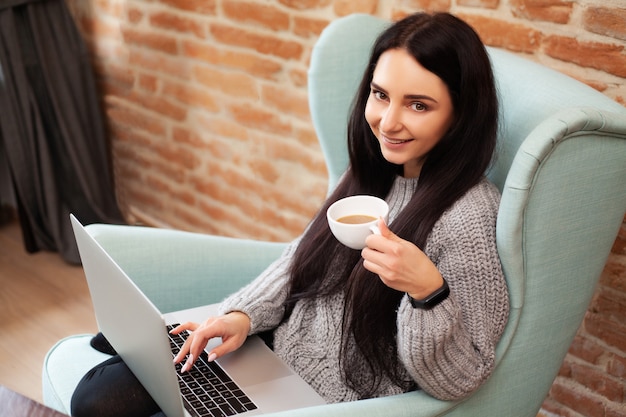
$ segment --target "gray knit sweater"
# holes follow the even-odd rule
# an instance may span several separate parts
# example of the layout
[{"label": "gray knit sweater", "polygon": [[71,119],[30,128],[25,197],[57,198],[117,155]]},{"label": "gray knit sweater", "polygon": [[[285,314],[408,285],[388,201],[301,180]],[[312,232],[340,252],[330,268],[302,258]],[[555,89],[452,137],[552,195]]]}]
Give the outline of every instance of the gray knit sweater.
[{"label": "gray knit sweater", "polygon": [[[485,179],[470,190],[440,217],[428,238],[425,251],[448,282],[451,290],[450,296],[431,310],[414,309],[405,295],[397,312],[397,353],[403,366],[401,372],[432,396],[441,399],[459,399],[476,390],[491,373],[494,365],[495,346],[502,333],[508,317],[508,294],[496,248],[495,228],[499,199],[498,190]],[[281,257],[271,265],[254,281],[226,299],[221,306],[221,312],[242,311],[251,318],[251,334],[274,328],[274,351],[329,402],[349,401],[358,399],[357,393],[346,386],[339,363],[344,300],[342,293],[319,299],[299,301],[286,322],[281,323],[284,311],[283,306],[288,290],[287,286],[289,265],[299,240],[297,239],[287,247]],[[411,199],[418,180],[398,177],[386,200],[390,206],[390,222]],[[384,396],[401,393],[404,389],[384,378],[375,395]]]}]

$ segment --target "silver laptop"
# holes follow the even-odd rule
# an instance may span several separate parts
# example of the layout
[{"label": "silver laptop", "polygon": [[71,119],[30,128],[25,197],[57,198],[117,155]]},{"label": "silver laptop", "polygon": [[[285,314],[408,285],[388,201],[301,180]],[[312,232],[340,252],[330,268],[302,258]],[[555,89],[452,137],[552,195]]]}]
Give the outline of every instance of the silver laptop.
[{"label": "silver laptop", "polygon": [[[248,416],[324,404],[324,400],[300,377],[269,349],[258,336],[250,336],[241,348],[214,361],[222,370],[212,370],[197,362],[192,371],[181,375],[173,364],[173,349],[166,329],[167,325],[189,321],[201,322],[212,315],[216,315],[217,305],[211,305],[162,315],[154,305],[86,230],[72,214],[71,220],[93,303],[98,326],[135,375],[168,417],[229,415]],[[193,373],[208,374],[207,379],[220,375],[232,379],[232,383],[225,383],[238,393],[242,392],[249,402],[240,399],[239,406],[230,406],[232,393],[199,396],[194,405],[182,398],[189,390],[196,391],[195,382],[190,383],[192,388],[181,387],[179,379]],[[207,351],[219,343],[220,339],[209,342]]]}]

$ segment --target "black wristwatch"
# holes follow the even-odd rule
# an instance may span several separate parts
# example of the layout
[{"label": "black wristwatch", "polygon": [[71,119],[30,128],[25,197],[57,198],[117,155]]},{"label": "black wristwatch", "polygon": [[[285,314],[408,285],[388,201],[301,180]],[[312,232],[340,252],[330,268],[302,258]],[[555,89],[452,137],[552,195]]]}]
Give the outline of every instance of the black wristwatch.
[{"label": "black wristwatch", "polygon": [[447,298],[450,292],[448,284],[444,278],[442,287],[432,293],[423,299],[417,300],[413,298],[407,294],[410,300],[411,304],[413,308],[428,309],[432,308]]}]

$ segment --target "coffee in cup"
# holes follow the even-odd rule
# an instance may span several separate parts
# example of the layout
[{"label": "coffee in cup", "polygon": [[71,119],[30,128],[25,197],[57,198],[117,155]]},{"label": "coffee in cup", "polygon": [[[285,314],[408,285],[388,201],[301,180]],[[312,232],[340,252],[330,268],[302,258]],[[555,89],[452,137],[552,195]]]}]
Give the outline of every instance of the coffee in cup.
[{"label": "coffee in cup", "polygon": [[377,197],[366,195],[357,195],[344,198],[337,201],[330,206],[327,211],[327,219],[331,230],[335,237],[343,244],[353,249],[359,250],[365,247],[365,240],[367,236],[373,233],[378,233],[377,223],[380,216],[387,222],[389,207],[385,201]]}]

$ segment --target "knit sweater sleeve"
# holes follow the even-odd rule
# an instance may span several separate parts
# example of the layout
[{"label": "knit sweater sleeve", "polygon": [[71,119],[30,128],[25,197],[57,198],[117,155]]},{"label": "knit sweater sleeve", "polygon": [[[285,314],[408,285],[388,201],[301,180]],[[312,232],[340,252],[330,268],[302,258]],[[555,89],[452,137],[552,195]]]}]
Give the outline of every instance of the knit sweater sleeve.
[{"label": "knit sweater sleeve", "polygon": [[508,318],[508,293],[496,248],[495,237],[495,224],[499,201],[499,193],[491,183],[484,181],[472,189],[439,219],[428,239],[425,252],[433,261],[450,286],[450,296],[430,311],[412,307],[407,296],[403,298],[398,313],[398,343],[399,357],[410,374],[422,389],[437,398],[447,400],[461,399],[474,391],[491,375],[495,360],[495,348]]},{"label": "knit sweater sleeve", "polygon": [[249,315],[251,322],[250,335],[275,328],[281,321],[284,315],[284,303],[288,294],[288,288],[289,272],[291,261],[300,239],[300,237],[290,243],[278,259],[271,264],[256,278],[250,283],[228,297],[220,304],[219,313],[224,314],[235,311],[239,311]]}]

